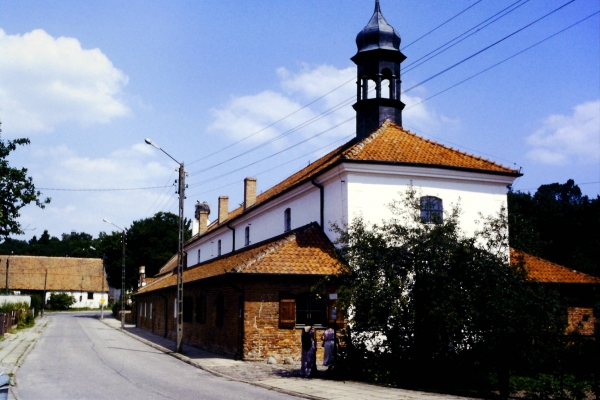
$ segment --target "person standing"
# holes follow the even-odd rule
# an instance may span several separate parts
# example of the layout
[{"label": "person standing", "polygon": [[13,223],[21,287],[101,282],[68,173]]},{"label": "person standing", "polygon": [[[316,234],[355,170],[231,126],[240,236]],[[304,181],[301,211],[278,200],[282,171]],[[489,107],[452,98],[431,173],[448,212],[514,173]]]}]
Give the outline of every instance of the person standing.
[{"label": "person standing", "polygon": [[311,321],[307,321],[306,326],[302,329],[301,338],[302,348],[301,365],[300,376],[307,378],[313,377],[317,373],[316,362],[316,348],[315,331]]},{"label": "person standing", "polygon": [[328,367],[328,370],[330,370],[334,363],[335,357],[335,346],[336,342],[335,331],[333,328],[332,324],[328,324],[327,329],[323,332],[322,336],[324,351],[324,356],[323,365]]}]

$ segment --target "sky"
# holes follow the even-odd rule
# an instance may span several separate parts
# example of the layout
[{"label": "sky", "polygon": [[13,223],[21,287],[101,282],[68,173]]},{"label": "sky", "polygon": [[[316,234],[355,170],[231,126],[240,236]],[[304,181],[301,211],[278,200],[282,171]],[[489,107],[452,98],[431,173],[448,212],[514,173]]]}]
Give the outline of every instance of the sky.
[{"label": "sky", "polygon": [[[47,230],[55,237],[73,231],[93,234],[117,230],[103,219],[125,228],[160,211],[177,213],[176,181],[178,164],[143,140],[148,137],[176,160],[184,163],[187,177],[185,216],[193,219],[195,201],[207,201],[216,216],[218,195],[229,195],[231,210],[243,200],[243,177],[256,176],[260,193],[354,136],[355,65],[349,60],[356,52],[355,38],[372,16],[374,0],[308,0],[100,1],[3,0],[0,4],[0,116],[3,141],[27,136],[32,142],[9,156],[12,167],[26,167],[36,186],[52,202],[43,210],[31,205],[22,209],[19,220],[26,232],[14,238],[26,240]],[[594,0],[429,0],[380,0],[384,17],[400,34],[406,60],[402,64],[403,127],[431,140],[516,168],[524,174],[514,185],[515,190],[534,192],[540,185],[574,179],[586,196],[600,195],[600,4]]]}]

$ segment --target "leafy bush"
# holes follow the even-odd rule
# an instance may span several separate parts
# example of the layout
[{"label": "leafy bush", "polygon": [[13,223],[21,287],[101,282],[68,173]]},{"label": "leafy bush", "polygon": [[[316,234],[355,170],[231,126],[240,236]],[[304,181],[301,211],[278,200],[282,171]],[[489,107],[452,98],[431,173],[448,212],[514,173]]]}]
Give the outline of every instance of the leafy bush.
[{"label": "leafy bush", "polygon": [[32,294],[30,295],[31,299],[31,308],[33,308],[35,313],[35,316],[39,315],[42,305],[42,300],[40,295],[36,294]]},{"label": "leafy bush", "polygon": [[47,303],[47,308],[54,310],[66,310],[70,308],[76,301],[74,297],[69,295],[65,293],[52,293]]},{"label": "leafy bush", "polygon": [[0,313],[7,313],[12,311],[21,310],[27,310],[29,309],[29,305],[25,302],[20,302],[14,303],[5,301],[1,304],[0,305]]}]

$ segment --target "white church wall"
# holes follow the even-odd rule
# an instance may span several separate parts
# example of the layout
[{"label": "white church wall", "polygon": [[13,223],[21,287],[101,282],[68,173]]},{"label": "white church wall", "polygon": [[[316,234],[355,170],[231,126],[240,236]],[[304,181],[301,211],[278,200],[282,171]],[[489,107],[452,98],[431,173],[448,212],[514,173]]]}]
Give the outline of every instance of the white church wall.
[{"label": "white church wall", "polygon": [[[320,220],[319,189],[308,183],[281,196],[276,199],[253,210],[243,217],[233,221],[229,225],[235,229],[235,250],[245,248],[245,228],[250,227],[250,245],[254,244],[284,233],[284,212],[289,207],[291,211],[291,230],[312,222]],[[217,257],[217,242],[221,239],[222,255],[230,253],[232,249],[233,234],[231,229],[224,225],[199,240],[186,247],[189,267],[198,263],[197,258],[197,251],[201,250],[201,262]]]},{"label": "white church wall", "polygon": [[[496,175],[428,168],[385,166],[370,166],[355,168],[351,167],[354,171],[348,172],[348,211],[350,220],[360,215],[369,223],[379,223],[392,217],[389,205],[393,200],[400,200],[404,195],[412,182],[413,187],[423,196],[434,196],[442,199],[444,211],[448,211],[455,205],[459,205],[462,212],[460,219],[461,227],[467,235],[472,235],[479,226],[474,222],[481,219],[479,213],[485,216],[497,215],[501,208],[507,205],[506,186],[512,182],[515,178]],[[373,167],[379,167],[376,172]]]},{"label": "white church wall", "polygon": [[[97,309],[101,308],[101,302],[103,298],[105,307],[108,303],[108,293],[92,292],[70,291],[56,291],[50,292],[49,290],[46,294],[46,301],[49,300],[52,293],[65,293],[73,297],[77,301],[70,307],[75,308],[88,308]],[[90,293],[92,298],[89,298],[88,293]]]}]

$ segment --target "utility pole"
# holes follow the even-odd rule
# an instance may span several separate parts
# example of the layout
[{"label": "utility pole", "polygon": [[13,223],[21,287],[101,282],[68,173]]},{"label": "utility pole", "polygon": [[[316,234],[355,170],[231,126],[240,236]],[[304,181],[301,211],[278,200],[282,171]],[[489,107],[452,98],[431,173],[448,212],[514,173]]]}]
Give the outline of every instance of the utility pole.
[{"label": "utility pole", "polygon": [[9,285],[9,256],[6,261],[6,295],[8,295]]},{"label": "utility pole", "polygon": [[184,233],[184,211],[185,189],[185,180],[184,163],[180,163],[179,172],[179,186],[178,190],[179,198],[179,226],[178,255],[177,278],[177,326],[176,349],[176,353],[181,353],[181,347],[183,332],[183,255]]},{"label": "utility pole", "polygon": [[161,151],[178,164],[179,164],[179,172],[178,189],[177,193],[179,196],[179,227],[178,250],[177,281],[177,307],[176,352],[181,354],[181,348],[183,332],[183,262],[184,252],[183,248],[184,244],[184,211],[185,189],[186,188],[185,181],[184,163],[178,161],[155,143],[149,139],[145,139],[145,143],[152,146]]},{"label": "utility pole", "polygon": [[48,270],[46,268],[45,275],[44,288],[42,302],[42,306],[41,315],[43,318],[44,314],[46,297],[47,279],[48,274]]},{"label": "utility pole", "polygon": [[102,281],[101,302],[101,314],[100,319],[103,319],[104,305],[104,291],[105,271],[105,254],[103,254],[102,257],[102,270],[101,277]]},{"label": "utility pole", "polygon": [[121,298],[121,329],[124,330],[125,328],[125,264],[126,234],[126,230],[106,219],[103,219],[103,221],[112,225],[116,227],[122,231],[122,275]]},{"label": "utility pole", "polygon": [[122,276],[121,299],[121,329],[124,330],[125,328],[125,251],[126,241],[125,243],[126,235],[126,231],[127,230],[123,229],[122,234]]},{"label": "utility pole", "polygon": [[[11,251],[11,255],[10,254],[7,258],[6,263],[6,295],[8,295],[9,289],[9,262],[10,256],[12,256],[14,253],[15,252]],[[0,131],[1,133],[1,129]]]}]

